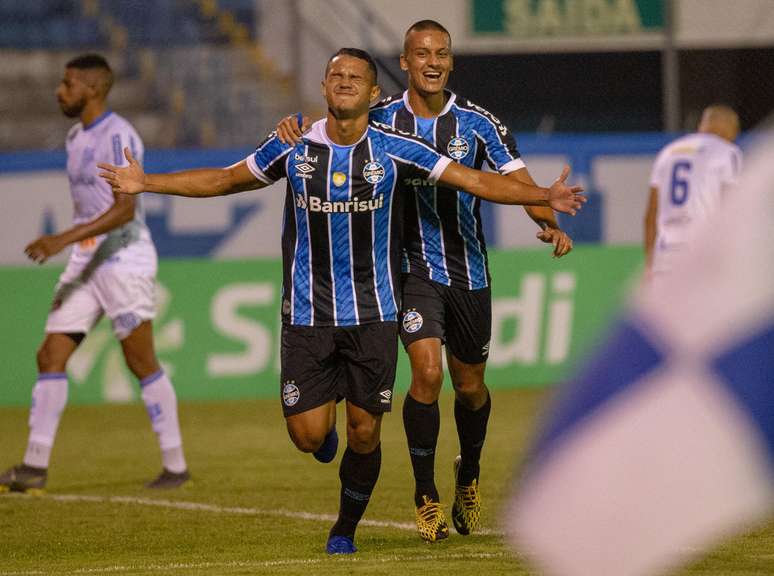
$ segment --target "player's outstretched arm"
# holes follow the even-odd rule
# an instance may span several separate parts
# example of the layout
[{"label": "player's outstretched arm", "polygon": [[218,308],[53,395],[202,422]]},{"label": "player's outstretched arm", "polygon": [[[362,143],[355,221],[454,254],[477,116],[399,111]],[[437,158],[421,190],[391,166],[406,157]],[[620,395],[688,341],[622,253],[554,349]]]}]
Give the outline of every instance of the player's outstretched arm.
[{"label": "player's outstretched arm", "polygon": [[557,211],[575,215],[587,199],[580,194],[583,190],[582,186],[568,185],[566,181],[570,171],[569,166],[565,166],[559,178],[548,188],[533,186],[512,178],[493,173],[488,173],[468,168],[458,163],[452,162],[444,170],[437,182],[454,189],[461,189],[484,199],[503,204],[514,204],[540,206],[548,206]]},{"label": "player's outstretched arm", "polygon": [[[569,253],[573,249],[573,244],[572,240],[568,234],[562,230],[558,223],[554,212],[550,207],[544,206],[524,206],[524,210],[533,221],[540,227],[540,231],[536,233],[536,237],[543,242],[553,245],[553,257],[559,258]],[[506,175],[507,177],[516,179],[522,182],[535,186],[537,185],[525,166],[522,168]]]},{"label": "player's outstretched arm", "polygon": [[252,174],[244,160],[227,168],[209,168],[189,170],[166,174],[147,174],[126,147],[124,152],[129,165],[124,168],[102,162],[98,166],[102,171],[99,175],[109,183],[115,192],[127,194],[135,194],[143,192],[150,192],[191,197],[209,197],[225,195],[248,190],[260,188],[266,185]]}]

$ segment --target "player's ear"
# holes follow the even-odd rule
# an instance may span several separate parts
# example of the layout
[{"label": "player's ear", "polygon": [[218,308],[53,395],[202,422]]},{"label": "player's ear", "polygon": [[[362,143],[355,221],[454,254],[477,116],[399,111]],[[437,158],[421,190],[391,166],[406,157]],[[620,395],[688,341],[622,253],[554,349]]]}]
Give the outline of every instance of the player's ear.
[{"label": "player's ear", "polygon": [[449,54],[450,64],[449,71],[453,71],[454,69],[454,60],[453,55]]},{"label": "player's ear", "polygon": [[372,87],[370,97],[370,103],[375,103],[379,98],[381,94],[381,89],[379,85],[377,84]]},{"label": "player's ear", "polygon": [[326,84],[324,80],[321,83],[321,93],[323,96],[324,98],[326,95]]},{"label": "player's ear", "polygon": [[405,54],[401,54],[400,57],[400,66],[401,70],[406,71],[408,71],[408,63]]}]

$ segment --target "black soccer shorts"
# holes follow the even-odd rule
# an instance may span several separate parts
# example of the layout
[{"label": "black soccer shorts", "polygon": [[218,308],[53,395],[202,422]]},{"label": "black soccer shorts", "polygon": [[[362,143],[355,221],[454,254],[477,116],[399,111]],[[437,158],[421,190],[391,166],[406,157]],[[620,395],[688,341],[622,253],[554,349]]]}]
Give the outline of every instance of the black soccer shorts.
[{"label": "black soccer shorts", "polygon": [[446,286],[412,274],[403,274],[401,326],[400,335],[404,347],[408,347],[412,342],[426,338],[439,338],[449,349],[456,358],[468,364],[477,364],[487,361],[491,336],[491,291],[489,287],[476,290],[465,290]]},{"label": "black soccer shorts", "polygon": [[337,327],[316,327],[283,325],[281,340],[281,398],[285,417],[304,412],[322,405],[332,400],[338,401],[343,398],[357,406],[372,413],[382,413],[391,411],[397,359],[397,322],[377,322],[357,326]]}]

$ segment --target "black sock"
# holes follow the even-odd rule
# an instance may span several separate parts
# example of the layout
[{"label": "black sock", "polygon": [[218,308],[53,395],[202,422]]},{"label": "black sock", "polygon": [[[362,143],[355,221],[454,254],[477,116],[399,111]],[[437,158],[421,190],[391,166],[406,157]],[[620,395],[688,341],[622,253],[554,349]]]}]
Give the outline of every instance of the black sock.
[{"label": "black sock", "polygon": [[491,396],[488,396],[484,405],[476,411],[471,411],[458,400],[455,400],[455,415],[462,459],[457,482],[462,485],[470,485],[473,480],[478,478],[480,470],[479,463],[482,449],[486,435],[488,421],[491,409]]},{"label": "black sock", "polygon": [[440,414],[437,400],[431,404],[419,403],[408,393],[403,406],[403,419],[413,471],[416,483],[415,502],[418,507],[423,504],[422,495],[426,495],[434,501],[439,501],[438,492],[434,482],[434,461],[440,425]]},{"label": "black sock", "polygon": [[339,470],[339,475],[341,482],[340,509],[338,519],[330,531],[330,535],[348,536],[353,539],[356,528],[368,504],[371,494],[379,476],[381,461],[381,448],[379,444],[375,450],[367,454],[356,453],[347,447],[342,458]]}]

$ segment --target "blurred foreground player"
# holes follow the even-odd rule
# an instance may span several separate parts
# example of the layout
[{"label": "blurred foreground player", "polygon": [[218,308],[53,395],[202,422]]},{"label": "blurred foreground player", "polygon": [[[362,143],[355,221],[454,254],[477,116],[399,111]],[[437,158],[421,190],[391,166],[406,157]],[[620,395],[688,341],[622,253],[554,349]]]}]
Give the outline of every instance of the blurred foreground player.
[{"label": "blurred foreground player", "polygon": [[645,217],[645,231],[646,275],[656,281],[659,276],[671,272],[676,255],[688,247],[700,223],[705,221],[717,208],[723,197],[735,184],[742,165],[742,152],[734,142],[739,132],[739,120],[735,111],[725,105],[711,105],[704,110],[697,132],[682,137],[669,144],[658,155],[651,173],[649,202]]},{"label": "blurred foreground player", "polygon": [[567,169],[549,190],[460,166],[418,137],[368,120],[369,103],[379,96],[376,66],[367,51],[344,47],[330,58],[321,87],[328,106],[327,118],[316,122],[298,145],[283,144],[275,133],[270,134],[249,157],[225,169],[190,170],[169,174],[145,174],[127,150],[128,169],[102,163],[103,176],[117,191],[132,193],[146,191],[195,197],[218,196],[262,187],[284,178],[287,183],[282,245],[283,257],[283,282],[280,390],[288,433],[296,447],[323,462],[331,462],[337,453],[336,402],[341,397],[346,398],[347,446],[338,469],[341,483],[339,515],[328,536],[326,548],[329,554],[355,553],[354,535],[378,479],[381,463],[380,430],[382,415],[390,410],[397,357],[402,217],[407,180],[420,179],[442,182],[455,189],[465,189],[497,202],[545,205],[573,214],[586,200],[577,194],[581,188],[564,185]]},{"label": "blurred foreground player", "polygon": [[45,328],[46,335],[37,353],[38,378],[33,390],[29,421],[30,431],[27,448],[22,463],[7,470],[0,477],[0,491],[36,492],[45,488],[50,457],[61,415],[68,397],[67,362],[85,336],[104,314],[110,318],[115,336],[119,339],[127,365],[140,382],[141,394],[160,445],[163,467],[162,474],[146,485],[151,488],[176,488],[190,478],[184,457],[178,420],[176,394],[168,377],[160,366],[153,347],[152,320],[155,314],[155,278],[157,267],[156,251],[144,221],[141,198],[123,194],[114,194],[109,185],[97,175],[97,161],[123,162],[123,147],[130,147],[136,158],[143,159],[143,143],[134,128],[123,118],[107,109],[106,99],[113,82],[113,74],[105,58],[95,54],[86,54],[69,61],[56,93],[60,107],[65,116],[81,120],[69,132],[67,138],[67,169],[74,206],[74,226],[58,234],[41,236],[24,249],[30,259],[41,263],[73,244],[67,267],[60,277]]}]

